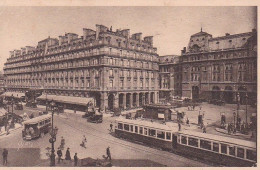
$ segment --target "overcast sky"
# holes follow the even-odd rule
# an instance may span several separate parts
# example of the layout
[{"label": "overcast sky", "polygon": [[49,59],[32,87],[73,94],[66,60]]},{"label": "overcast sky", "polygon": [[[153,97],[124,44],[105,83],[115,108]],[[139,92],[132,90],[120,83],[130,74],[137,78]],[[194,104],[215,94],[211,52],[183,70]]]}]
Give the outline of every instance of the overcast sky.
[{"label": "overcast sky", "polygon": [[0,7],[0,58],[0,70],[2,70],[10,51],[14,49],[19,49],[25,46],[36,46],[38,41],[45,39],[49,36],[58,38],[59,35],[63,35],[67,32],[72,32],[82,36],[82,28],[86,28],[95,29],[95,24],[102,24],[108,27],[112,26],[114,31],[119,28],[124,29],[129,28],[131,34],[139,32],[143,32],[143,36],[154,36],[154,46],[158,48],[158,55],[166,55],[175,54],[179,55],[183,47],[188,45],[190,35],[199,32],[202,25],[203,31],[213,34],[213,37],[222,36],[226,33],[234,34],[239,33],[248,32],[256,27],[256,7]]}]

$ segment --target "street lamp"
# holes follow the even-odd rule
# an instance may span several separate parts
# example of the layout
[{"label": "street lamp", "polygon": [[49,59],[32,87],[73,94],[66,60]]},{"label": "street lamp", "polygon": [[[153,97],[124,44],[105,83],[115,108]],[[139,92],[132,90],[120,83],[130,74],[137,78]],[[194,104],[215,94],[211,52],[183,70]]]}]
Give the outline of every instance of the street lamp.
[{"label": "street lamp", "polygon": [[57,129],[55,128],[54,130],[53,124],[53,120],[54,112],[55,102],[54,104],[53,99],[51,103],[50,106],[51,104],[52,116],[52,124],[51,135],[51,139],[50,137],[49,141],[52,145],[50,146],[52,146],[51,150],[50,161],[50,166],[55,166],[55,155],[54,144],[56,140]]},{"label": "street lamp", "polygon": [[246,126],[247,124],[247,111],[248,99],[248,93],[246,91],[246,97],[245,95],[246,101]]}]

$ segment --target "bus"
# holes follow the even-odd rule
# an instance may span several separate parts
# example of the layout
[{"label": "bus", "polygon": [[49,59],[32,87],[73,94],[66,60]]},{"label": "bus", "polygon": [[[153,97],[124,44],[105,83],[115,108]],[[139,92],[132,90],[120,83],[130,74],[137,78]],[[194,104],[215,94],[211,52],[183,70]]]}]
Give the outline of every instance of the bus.
[{"label": "bus", "polygon": [[31,140],[37,138],[42,137],[47,133],[50,131],[51,127],[51,115],[47,114],[49,115],[42,115],[28,120],[24,122],[23,121],[23,125],[22,136],[24,140]]},{"label": "bus", "polygon": [[163,124],[141,120],[140,119],[134,120],[119,118],[116,121],[115,131],[116,137],[121,138],[127,139],[136,142],[141,143],[166,150],[183,155],[195,157],[204,160],[215,163],[219,165],[239,167],[247,167],[255,165],[257,157],[256,146],[256,142],[228,137],[219,135],[197,132],[189,130],[184,130],[178,131],[178,126],[173,126],[175,125],[170,126]]}]

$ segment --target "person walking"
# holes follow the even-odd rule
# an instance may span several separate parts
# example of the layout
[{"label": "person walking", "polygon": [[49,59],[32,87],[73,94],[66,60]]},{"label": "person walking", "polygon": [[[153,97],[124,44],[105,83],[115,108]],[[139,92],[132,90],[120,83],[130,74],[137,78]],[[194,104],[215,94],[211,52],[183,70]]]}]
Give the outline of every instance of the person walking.
[{"label": "person walking", "polygon": [[4,148],[2,155],[3,157],[3,165],[7,165],[7,162],[8,150]]},{"label": "person walking", "polygon": [[61,142],[60,147],[63,151],[64,148],[65,142],[65,139],[62,137],[64,136],[61,137]]},{"label": "person walking", "polygon": [[78,160],[77,153],[75,153],[74,158],[74,166],[77,166]]},{"label": "person walking", "polygon": [[179,131],[181,131],[181,125],[179,121],[178,124]]},{"label": "person walking", "polygon": [[8,121],[7,123],[6,131],[6,135],[10,134],[9,129],[10,129],[10,125]]},{"label": "person walking", "polygon": [[70,150],[69,149],[71,148],[67,148],[66,155],[65,156],[65,160],[67,160],[71,161]]},{"label": "person walking", "polygon": [[62,158],[62,152],[59,146],[57,153],[58,157],[58,163],[59,165],[61,158],[62,160],[61,156]]},{"label": "person walking", "polygon": [[113,132],[113,125],[111,121],[110,126],[110,132]]},{"label": "person walking", "polygon": [[203,133],[206,133],[206,126],[204,124],[203,129]]},{"label": "person walking", "polygon": [[84,147],[85,148],[86,148],[85,144],[87,141],[86,137],[85,136],[84,134],[83,137],[82,142],[80,146]]},{"label": "person walking", "polygon": [[110,158],[109,159],[111,162],[111,156],[110,149],[109,145],[106,150],[107,158],[106,159]]}]

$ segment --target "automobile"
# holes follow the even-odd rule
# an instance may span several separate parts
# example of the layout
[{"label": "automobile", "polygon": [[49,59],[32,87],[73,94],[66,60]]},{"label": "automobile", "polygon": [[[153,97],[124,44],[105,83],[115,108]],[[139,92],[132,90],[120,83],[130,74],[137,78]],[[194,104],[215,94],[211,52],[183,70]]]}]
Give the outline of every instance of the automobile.
[{"label": "automobile", "polygon": [[101,114],[99,115],[95,114],[91,116],[88,118],[89,123],[90,122],[95,123],[102,123],[103,119],[103,115]]},{"label": "automobile", "polygon": [[15,110],[23,110],[23,105],[21,103],[17,103],[15,106]]},{"label": "automobile", "polygon": [[26,104],[27,107],[36,108],[37,108],[37,103],[36,102],[28,101]]}]

